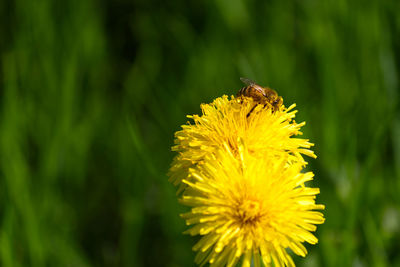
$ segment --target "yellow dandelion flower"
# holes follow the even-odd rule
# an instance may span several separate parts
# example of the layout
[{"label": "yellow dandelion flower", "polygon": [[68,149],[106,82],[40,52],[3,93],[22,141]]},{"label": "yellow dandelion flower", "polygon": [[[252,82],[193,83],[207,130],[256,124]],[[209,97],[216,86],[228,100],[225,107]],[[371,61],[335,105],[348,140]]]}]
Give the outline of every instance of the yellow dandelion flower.
[{"label": "yellow dandelion flower", "polygon": [[294,118],[297,111],[293,110],[294,104],[287,108],[283,106],[274,112],[272,109],[264,108],[261,104],[254,108],[257,103],[251,98],[237,98],[224,96],[214,100],[212,104],[201,104],[203,116],[194,115],[189,116],[194,122],[194,124],[183,125],[182,130],[175,133],[175,144],[172,148],[173,151],[177,151],[178,155],[174,158],[169,174],[170,180],[174,185],[179,186],[178,192],[182,192],[186,185],[180,182],[187,177],[189,173],[189,169],[204,160],[205,156],[216,151],[224,142],[230,146],[233,153],[237,153],[238,149],[237,137],[241,137],[246,144],[250,153],[255,154],[254,157],[262,157],[266,154],[279,158],[288,154],[288,162],[298,162],[305,166],[306,163],[301,154],[316,157],[313,151],[309,149],[312,145],[308,140],[299,138],[293,138],[293,136],[302,134],[299,129],[306,123],[295,123]]},{"label": "yellow dandelion flower", "polygon": [[197,253],[195,262],[201,265],[208,263],[212,266],[233,266],[241,261],[243,266],[250,266],[251,262],[258,267],[262,261],[265,266],[294,266],[293,260],[286,250],[289,249],[298,255],[305,256],[307,251],[302,243],[316,244],[318,239],[311,233],[316,230],[316,225],[324,222],[323,214],[314,210],[324,209],[323,205],[316,204],[315,199],[320,189],[307,187],[305,183],[313,178],[312,172],[302,173],[303,168],[307,163],[301,154],[316,157],[313,151],[309,149],[312,145],[308,140],[293,137],[300,134],[300,129],[305,123],[295,123],[295,104],[287,108],[283,105],[275,108],[260,104],[252,98],[244,97],[230,98],[223,96],[212,103],[202,105],[202,115],[187,116],[195,122],[184,126],[175,135],[175,145],[172,149],[179,153],[174,159],[169,173],[170,181],[178,187],[178,194],[182,193],[180,200],[183,204],[192,207],[190,212],[181,215],[191,227],[186,233],[203,236],[193,248]]},{"label": "yellow dandelion flower", "polygon": [[188,225],[193,225],[186,233],[203,236],[193,249],[198,252],[195,259],[196,263],[203,265],[210,262],[210,266],[234,266],[241,258],[243,266],[249,267],[252,260],[255,266],[260,266],[260,260],[267,266],[271,266],[273,261],[276,266],[294,266],[293,260],[285,249],[290,248],[296,255],[305,256],[307,252],[302,243],[307,242],[313,244],[317,243],[317,239],[310,231],[316,231],[316,225],[324,222],[323,214],[313,210],[325,208],[315,203],[315,198],[320,189],[306,187],[304,183],[313,179],[312,172],[301,173],[302,166],[300,162],[287,165],[287,158],[278,159],[266,157],[261,160],[252,156],[239,138],[239,157],[237,158],[228,146],[214,154],[207,156],[203,163],[189,170],[189,178],[181,181],[188,185],[180,201],[186,205],[192,207],[191,211],[182,215]]}]

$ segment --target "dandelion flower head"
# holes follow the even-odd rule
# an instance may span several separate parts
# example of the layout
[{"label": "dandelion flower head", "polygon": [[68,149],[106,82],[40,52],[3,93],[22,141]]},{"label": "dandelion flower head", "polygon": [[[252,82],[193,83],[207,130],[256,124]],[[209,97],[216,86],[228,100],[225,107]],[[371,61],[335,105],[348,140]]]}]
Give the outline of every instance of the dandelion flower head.
[{"label": "dandelion flower head", "polygon": [[313,179],[313,173],[302,171],[307,163],[302,155],[315,157],[308,140],[293,137],[300,134],[300,129],[305,123],[295,123],[294,105],[288,108],[282,105],[277,111],[265,105],[259,105],[254,99],[246,97],[231,97],[223,96],[212,103],[202,105],[202,115],[187,116],[195,122],[181,127],[184,128],[175,134],[175,145],[172,149],[179,154],[174,158],[169,174],[171,182],[177,186],[181,203],[192,208],[189,212],[181,215],[190,227],[185,233],[202,236],[193,248],[197,253],[195,262],[201,265],[208,263],[212,266],[234,266],[240,262],[244,266],[250,266],[251,262],[256,266],[260,266],[261,261],[265,266],[294,266],[294,262],[288,253],[288,249],[301,256],[305,256],[308,252],[302,243],[316,244],[318,240],[311,232],[316,230],[316,225],[324,222],[323,214],[317,211],[325,207],[314,202],[319,189],[307,187],[305,183]]},{"label": "dandelion flower head", "polygon": [[292,136],[302,134],[300,129],[306,122],[296,123],[294,119],[296,112],[294,104],[288,108],[282,107],[275,111],[259,105],[251,98],[239,98],[223,96],[214,100],[212,104],[201,104],[202,116],[196,115],[191,115],[187,117],[193,120],[194,124],[183,125],[182,130],[175,133],[175,144],[172,148],[173,151],[177,151],[178,155],[174,158],[169,174],[170,180],[174,185],[179,186],[178,192],[180,192],[187,186],[180,182],[187,177],[189,173],[189,169],[202,162],[207,154],[213,153],[224,144],[228,144],[233,153],[237,154],[238,148],[238,138],[241,138],[246,145],[250,153],[259,158],[267,156],[279,158],[288,156],[288,162],[300,162],[303,166],[308,163],[303,159],[302,154],[307,155],[312,157],[316,157],[313,151],[309,149],[312,145],[308,140],[299,138],[293,138]]}]

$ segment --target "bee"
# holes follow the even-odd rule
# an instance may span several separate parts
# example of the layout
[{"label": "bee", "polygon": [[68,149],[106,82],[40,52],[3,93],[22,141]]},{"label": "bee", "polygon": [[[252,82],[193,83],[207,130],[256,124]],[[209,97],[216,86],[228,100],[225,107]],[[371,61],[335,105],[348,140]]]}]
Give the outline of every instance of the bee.
[{"label": "bee", "polygon": [[[247,86],[242,88],[237,94],[237,96],[242,96],[254,98],[252,99],[259,104],[261,104],[265,107],[269,105],[272,109],[274,111],[278,110],[282,105],[283,101],[282,97],[278,95],[276,91],[267,87],[262,87],[251,80],[246,78],[241,77],[240,80]],[[255,107],[254,106],[247,116],[253,111]]]}]

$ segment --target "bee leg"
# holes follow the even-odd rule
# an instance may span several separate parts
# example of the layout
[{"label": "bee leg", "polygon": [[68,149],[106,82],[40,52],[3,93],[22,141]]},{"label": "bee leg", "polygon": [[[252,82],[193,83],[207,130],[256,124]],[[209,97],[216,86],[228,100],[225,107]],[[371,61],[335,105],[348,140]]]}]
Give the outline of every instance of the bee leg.
[{"label": "bee leg", "polygon": [[254,105],[250,111],[248,113],[246,117],[247,119],[253,111],[257,106],[259,104],[255,104],[257,105]]},{"label": "bee leg", "polygon": [[276,108],[274,106],[267,103],[265,104],[264,104],[263,108],[266,109],[264,108],[270,107],[272,111],[273,114],[276,110]]}]

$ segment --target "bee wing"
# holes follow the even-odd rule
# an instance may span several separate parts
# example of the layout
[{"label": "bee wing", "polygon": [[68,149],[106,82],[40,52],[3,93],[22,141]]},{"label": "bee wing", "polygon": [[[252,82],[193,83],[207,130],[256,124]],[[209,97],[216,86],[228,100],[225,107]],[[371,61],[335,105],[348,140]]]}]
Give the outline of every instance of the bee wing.
[{"label": "bee wing", "polygon": [[241,77],[240,76],[240,80],[246,85],[251,86],[256,84],[255,82],[247,78]]}]

